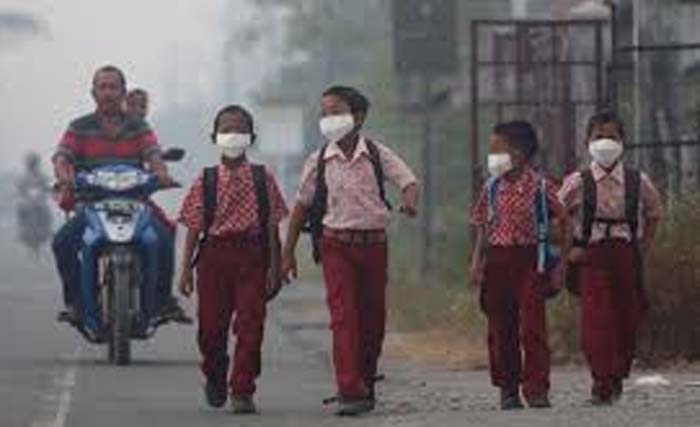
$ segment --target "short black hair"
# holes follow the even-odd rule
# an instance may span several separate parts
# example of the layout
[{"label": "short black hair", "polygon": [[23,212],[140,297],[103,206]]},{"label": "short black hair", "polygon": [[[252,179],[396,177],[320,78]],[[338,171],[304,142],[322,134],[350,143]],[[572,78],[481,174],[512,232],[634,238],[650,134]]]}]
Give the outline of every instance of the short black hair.
[{"label": "short black hair", "polygon": [[349,105],[352,113],[362,113],[366,115],[370,107],[370,103],[367,97],[355,88],[347,86],[332,86],[325,90],[322,95],[323,97],[330,96],[336,96],[340,98]]},{"label": "short black hair", "polygon": [[592,134],[595,127],[607,124],[615,124],[618,128],[621,137],[624,139],[626,134],[625,124],[621,117],[613,110],[602,110],[597,112],[591,116],[588,122],[587,129],[587,139],[591,137]]},{"label": "short black hair", "polygon": [[539,143],[537,133],[530,122],[519,120],[500,123],[494,126],[493,133],[504,138],[510,146],[518,150],[524,154],[528,160],[532,159],[538,151]]},{"label": "short black hair", "polygon": [[127,97],[136,96],[142,96],[147,99],[149,98],[149,95],[147,91],[143,89],[139,88],[134,88],[136,89],[129,90],[127,94]]},{"label": "short black hair", "polygon": [[222,116],[226,114],[237,114],[241,115],[251,131],[254,135],[254,120],[252,114],[246,109],[240,105],[234,104],[223,107],[217,114],[214,121],[213,128],[213,133],[215,136],[218,131],[219,126],[219,122]]},{"label": "short black hair", "polygon": [[123,71],[119,68],[113,65],[109,64],[110,65],[105,65],[97,69],[93,75],[93,85],[95,84],[98,74],[102,73],[109,72],[117,74],[121,84],[125,91],[127,87],[127,80],[125,75]]}]

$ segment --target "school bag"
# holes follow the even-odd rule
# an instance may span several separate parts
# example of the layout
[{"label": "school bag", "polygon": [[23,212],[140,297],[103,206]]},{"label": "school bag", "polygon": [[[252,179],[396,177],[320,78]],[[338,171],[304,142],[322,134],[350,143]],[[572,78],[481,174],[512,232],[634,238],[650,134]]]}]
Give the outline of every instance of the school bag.
[{"label": "school bag", "polygon": [[[537,176],[538,185],[533,202],[533,216],[534,214],[537,240],[537,263],[536,268],[541,280],[539,284],[542,288],[543,296],[548,299],[555,297],[560,292],[562,285],[558,282],[555,271],[560,265],[560,248],[553,243],[551,228],[551,219],[546,190],[547,180],[542,176]],[[487,223],[490,228],[498,220],[497,199],[499,193],[501,178],[490,177],[486,184],[487,206]],[[487,288],[483,282],[480,288],[480,304],[482,311],[486,314],[486,296]],[[484,241],[489,240],[486,235]]]},{"label": "school bag", "polygon": [[[327,209],[328,188],[325,178],[325,155],[328,147],[328,143],[320,149],[317,164],[315,179],[316,185],[315,190],[310,207],[307,210],[302,231],[310,234],[313,250],[312,254],[314,262],[318,264],[321,260],[320,245],[323,229],[323,222]],[[381,164],[381,158],[379,150],[376,144],[369,139],[365,139],[367,148],[369,153],[369,159],[372,165],[374,173],[378,186],[380,199],[386,205],[387,209],[392,210],[392,206],[386,196],[384,171]]]},{"label": "school bag", "polygon": [[[196,265],[199,259],[201,249],[209,238],[209,232],[213,223],[217,207],[218,181],[218,166],[213,166],[204,168],[203,173],[203,187],[202,230],[200,234],[195,254],[192,260],[192,266]],[[270,207],[269,195],[267,189],[267,174],[264,165],[251,165],[254,185],[258,209],[258,213],[260,232],[260,241],[265,261],[269,266],[269,229]]]},{"label": "school bag", "polygon": [[[602,218],[596,217],[597,199],[597,186],[590,167],[580,173],[583,184],[583,202],[581,207],[582,217],[582,236],[574,242],[576,247],[585,247],[589,244],[594,224],[599,223],[606,225],[609,234],[612,226],[627,224],[629,228],[638,263],[638,288],[643,289],[643,274],[641,260],[641,253],[638,240],[639,216],[639,202],[641,182],[641,172],[635,169],[624,167],[625,197],[625,217],[620,219]],[[568,263],[566,287],[569,292],[576,296],[580,294],[580,285],[581,278],[580,263]]]}]

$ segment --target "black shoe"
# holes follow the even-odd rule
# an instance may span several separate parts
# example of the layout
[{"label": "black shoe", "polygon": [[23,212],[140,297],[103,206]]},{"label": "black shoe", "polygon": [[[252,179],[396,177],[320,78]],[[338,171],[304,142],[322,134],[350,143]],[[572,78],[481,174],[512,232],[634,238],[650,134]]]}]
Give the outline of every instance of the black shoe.
[{"label": "black shoe", "polygon": [[589,402],[592,406],[610,406],[614,403],[613,401],[613,397],[612,395],[608,396],[605,396],[600,394],[594,393],[594,395],[593,393]]},{"label": "black shoe", "polygon": [[66,306],[65,310],[59,312],[57,317],[57,321],[61,323],[67,323],[74,326],[78,324],[80,320],[79,315],[76,309],[72,306]]},{"label": "black shoe", "polygon": [[87,341],[93,344],[101,344],[107,341],[105,334],[103,330],[94,330],[80,326],[78,329],[79,331]]},{"label": "black shoe", "polygon": [[510,410],[523,409],[524,406],[521,400],[518,388],[501,388],[501,410]]},{"label": "black shoe", "polygon": [[171,298],[168,302],[167,301],[159,311],[157,315],[157,323],[161,324],[169,322],[172,322],[180,324],[193,324],[193,319],[187,315],[184,309],[180,306],[175,298]]},{"label": "black shoe", "polygon": [[221,408],[226,402],[228,397],[228,393],[227,386],[225,382],[216,381],[212,381],[208,380],[205,386],[205,394],[206,400],[209,406],[213,408]]},{"label": "black shoe", "polygon": [[624,390],[623,381],[622,379],[618,379],[613,383],[612,400],[615,401],[619,401],[622,397],[623,392]]},{"label": "black shoe", "polygon": [[344,399],[340,398],[342,399],[338,399],[338,404],[337,409],[335,413],[338,416],[347,416],[349,417],[358,416],[362,414],[371,412],[374,408],[374,402],[371,398],[353,399]]},{"label": "black shoe", "polygon": [[257,409],[255,404],[251,396],[241,396],[231,395],[231,409],[234,414],[242,415],[251,414],[257,414]]},{"label": "black shoe", "polygon": [[378,375],[375,375],[372,379],[367,381],[366,384],[368,396],[367,398],[370,400],[372,410],[376,409],[376,382],[380,382],[385,380],[385,376],[382,374]]},{"label": "black shoe", "polygon": [[539,409],[550,408],[552,407],[551,402],[547,394],[541,394],[543,395],[538,395],[525,398],[530,408],[535,408]]}]

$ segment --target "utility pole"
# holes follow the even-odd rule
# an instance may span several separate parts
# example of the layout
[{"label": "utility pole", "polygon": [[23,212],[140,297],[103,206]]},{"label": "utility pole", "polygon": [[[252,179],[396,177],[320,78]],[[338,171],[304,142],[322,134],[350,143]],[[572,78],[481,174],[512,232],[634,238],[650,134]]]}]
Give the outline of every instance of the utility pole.
[{"label": "utility pole", "polygon": [[433,80],[440,76],[452,75],[457,69],[456,28],[457,0],[393,0],[392,5],[394,40],[394,57],[396,69],[399,74],[419,80],[421,85],[420,105],[419,109],[422,123],[422,144],[421,148],[422,178],[423,182],[421,212],[421,254],[420,265],[423,278],[426,279],[432,268],[433,220],[434,206],[432,182],[433,174],[433,131],[434,111]]},{"label": "utility pole", "polygon": [[427,274],[432,268],[431,256],[432,242],[433,216],[432,208],[433,204],[432,199],[433,194],[432,183],[432,147],[433,143],[432,138],[433,118],[431,101],[432,97],[432,93],[431,82],[432,76],[427,72],[421,76],[423,81],[422,96],[423,133],[422,150],[422,166],[423,178],[422,213],[421,217],[422,221],[422,251],[421,262],[422,260],[421,270],[423,274]]}]

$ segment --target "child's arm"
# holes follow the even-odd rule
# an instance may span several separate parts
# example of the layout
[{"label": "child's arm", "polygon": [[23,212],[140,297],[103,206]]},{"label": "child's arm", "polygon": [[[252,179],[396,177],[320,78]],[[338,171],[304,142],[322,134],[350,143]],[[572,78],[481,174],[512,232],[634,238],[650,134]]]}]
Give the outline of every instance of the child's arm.
[{"label": "child's arm", "polygon": [[297,278],[297,266],[295,254],[295,249],[299,239],[306,216],[307,208],[298,202],[293,209],[288,227],[287,237],[284,245],[283,258],[281,270],[282,275],[286,281]]},{"label": "child's arm", "polygon": [[417,183],[412,183],[402,190],[402,201],[401,212],[410,217],[415,217],[418,212],[418,207],[419,191]]},{"label": "child's arm", "polygon": [[473,287],[479,287],[484,279],[485,257],[484,251],[487,237],[486,232],[488,218],[488,205],[487,186],[485,185],[482,189],[470,213],[470,224],[475,227],[476,233],[471,260],[469,266],[469,277]]},{"label": "child's arm", "polygon": [[559,241],[561,251],[562,259],[566,259],[573,245],[573,232],[571,219],[569,214],[563,205],[562,206],[557,200],[552,206],[552,210],[557,222],[558,228],[557,232],[561,238],[560,243]]},{"label": "child's arm", "polygon": [[283,282],[281,268],[281,244],[279,232],[279,226],[271,222],[269,223],[269,241],[270,255],[269,253],[270,267],[267,287],[267,296],[268,300],[273,299],[277,294],[281,288]]},{"label": "child's arm", "polygon": [[484,232],[483,227],[478,227],[477,230],[474,247],[469,268],[469,275],[472,287],[480,287],[484,277],[485,255],[483,251],[484,247]]},{"label": "child's arm", "polygon": [[188,228],[185,241],[185,246],[183,252],[181,263],[181,274],[179,284],[179,290],[183,296],[189,297],[194,292],[194,269],[192,262],[195,248],[197,244],[198,236],[197,232],[192,229]]}]

